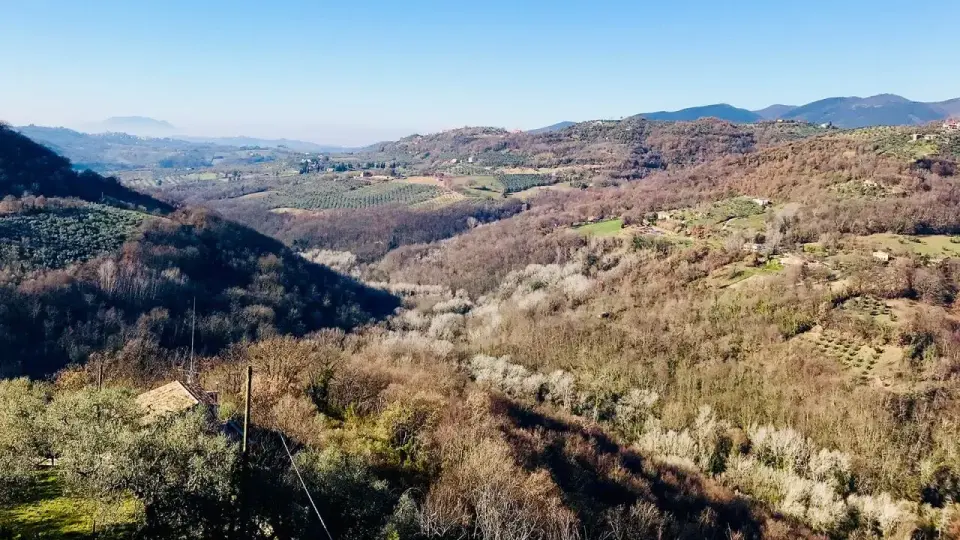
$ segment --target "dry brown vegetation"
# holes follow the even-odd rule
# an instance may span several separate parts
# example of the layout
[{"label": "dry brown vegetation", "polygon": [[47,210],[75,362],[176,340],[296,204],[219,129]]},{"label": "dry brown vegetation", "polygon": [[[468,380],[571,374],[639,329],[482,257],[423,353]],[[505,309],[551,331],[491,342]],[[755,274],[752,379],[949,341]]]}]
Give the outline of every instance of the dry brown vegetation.
[{"label": "dry brown vegetation", "polygon": [[[482,293],[510,271],[522,268],[527,263],[562,262],[578,242],[564,229],[571,224],[592,218],[622,216],[627,224],[639,222],[651,212],[681,208],[738,195],[756,196],[800,205],[783,225],[786,241],[794,243],[811,242],[830,234],[868,234],[886,231],[911,234],[954,233],[960,230],[960,221],[955,210],[960,201],[960,177],[939,175],[892,156],[877,153],[872,143],[841,134],[802,140],[740,157],[726,157],[691,168],[657,173],[639,182],[626,182],[617,187],[568,192],[546,192],[532,202],[532,211],[460,236],[440,246],[409,246],[387,256],[383,268],[405,281],[416,275],[424,283],[444,283]],[[863,186],[865,182],[881,191],[879,196],[852,196],[838,189],[851,184]]]},{"label": "dry brown vegetation", "polygon": [[[582,124],[558,134],[528,135],[476,129],[405,140],[382,152],[430,153],[434,160],[453,152],[524,154],[541,163],[620,163],[617,186],[541,194],[520,214],[454,231],[442,224],[372,264],[386,249],[349,250],[412,220],[406,215],[388,213],[365,234],[355,216],[375,222],[373,214],[332,215],[328,230],[301,222],[302,232],[337,250],[305,254],[402,297],[402,308],[383,320],[345,331],[296,326],[296,317],[319,308],[295,302],[301,262],[243,247],[249,241],[207,214],[187,212],[125,249],[120,261],[190,270],[190,283],[213,271],[237,278],[231,293],[210,287],[225,313],[205,312],[202,324],[232,337],[204,350],[201,383],[220,394],[222,419],[238,419],[245,366],[253,365],[257,442],[251,466],[259,493],[249,503],[261,527],[281,539],[322,535],[276,441],[282,432],[292,441],[297,459],[337,538],[625,539],[630,538],[956,538],[960,512],[960,320],[957,316],[960,270],[954,258],[899,254],[890,262],[861,247],[856,234],[957,232],[957,179],[949,166],[907,159],[866,137],[835,133],[808,139],[773,124],[748,129],[710,121],[671,126],[630,119],[617,123]],[[98,351],[95,363],[62,371],[54,395],[90,385],[99,364],[106,366],[107,386],[142,386],[177,374],[155,336],[185,335],[158,312],[141,315],[119,351]],[[769,198],[748,228],[731,227],[732,218],[700,219],[736,196]],[[868,377],[850,373],[841,361],[862,351],[883,351],[892,368]],[[626,229],[614,238],[588,238],[572,230],[572,224],[621,217]],[[208,270],[213,251],[202,246],[225,246],[231,262]],[[343,301],[320,299],[333,322]],[[276,324],[243,326],[266,317],[265,306],[277,314]],[[833,345],[819,344],[810,335],[841,336]],[[653,164],[653,155],[685,168]],[[50,289],[35,283],[23,295]],[[257,299],[233,305],[227,298]]]}]

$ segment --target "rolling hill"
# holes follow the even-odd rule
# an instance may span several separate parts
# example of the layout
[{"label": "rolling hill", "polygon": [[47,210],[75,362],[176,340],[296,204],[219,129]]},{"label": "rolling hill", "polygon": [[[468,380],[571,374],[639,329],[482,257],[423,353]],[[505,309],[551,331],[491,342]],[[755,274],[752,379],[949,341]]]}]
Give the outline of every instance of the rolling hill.
[{"label": "rolling hill", "polygon": [[464,128],[426,135],[415,135],[368,148],[357,156],[363,159],[392,159],[411,164],[429,171],[463,167],[461,162],[473,159],[473,167],[482,172],[484,167],[562,167],[591,170],[623,177],[640,178],[655,170],[690,165],[725,155],[747,153],[764,146],[819,134],[820,130],[808,124],[779,125],[771,123],[736,123],[715,119],[701,119],[693,122],[653,120],[638,115],[620,120],[600,120],[577,123],[556,131],[534,132],[510,132],[501,128],[485,127]]},{"label": "rolling hill", "polygon": [[[69,163],[8,129],[0,172],[8,196],[0,206],[3,271],[0,287],[0,375],[46,375],[71,362],[96,361],[60,371],[53,385],[0,384],[2,434],[54,434],[51,454],[64,456],[53,472],[75,498],[100,496],[144,505],[143,538],[230,537],[237,522],[284,540],[325,535],[308,513],[303,485],[317,498],[335,538],[516,538],[547,539],[706,538],[948,538],[958,529],[960,350],[954,306],[960,294],[957,137],[930,126],[827,130],[802,122],[735,124],[716,119],[672,122],[633,118],[585,123],[537,134],[470,128],[407,138],[343,158],[358,166],[392,156],[420,176],[314,172],[272,181],[271,190],[288,182],[300,192],[245,191],[230,182],[206,183],[237,204],[285,196],[303,202],[325,182],[351,193],[402,185],[444,186],[455,177],[537,167],[609,176],[581,189],[546,191],[524,203],[526,210],[457,230],[455,237],[400,246],[395,231],[386,231],[387,257],[362,263],[344,250],[313,252],[405,296],[404,302],[305,261],[276,242],[202,210],[161,208],[149,213],[120,191],[116,203],[95,194],[108,180],[74,172]],[[122,410],[105,398],[180,375],[189,349],[195,298],[202,387],[216,391],[222,417],[239,417],[245,368],[254,368],[255,442],[243,484],[228,466],[240,451],[221,438],[219,453],[196,451],[206,439],[174,417],[155,429],[129,414],[131,427],[87,429]],[[321,229],[347,242],[356,231],[332,228],[359,211],[361,228],[377,229],[391,213],[381,206],[370,212],[342,208]],[[113,457],[98,492],[75,456],[103,456],[105,447]],[[16,517],[52,500],[25,497],[13,491]],[[21,447],[15,457],[35,463],[37,445]],[[285,441],[292,441],[299,474],[290,471]],[[109,384],[97,391],[95,366],[105,367]],[[238,488],[253,494],[236,517]],[[194,494],[214,482],[223,489]]]},{"label": "rolling hill", "polygon": [[726,104],[711,105],[688,108],[673,112],[663,111],[648,113],[641,113],[640,116],[653,120],[678,121],[694,121],[699,119],[712,117],[736,123],[746,123],[755,122],[763,118],[759,114],[748,110],[739,108]]},{"label": "rolling hill", "polygon": [[197,350],[211,354],[237,341],[275,333],[300,334],[326,327],[349,328],[392,311],[397,302],[390,294],[368,288],[325,267],[308,262],[277,241],[200,209],[176,209],[92,172],[77,173],[67,160],[8,127],[0,127],[0,196],[5,197],[0,208],[0,261],[5,277],[0,289],[4,309],[0,313],[0,348],[6,352],[0,364],[0,376],[47,375],[72,362],[83,362],[93,353],[113,355],[118,370],[131,369],[137,353],[129,347],[168,351],[172,355],[190,343],[185,327],[192,300],[196,298]]},{"label": "rolling hill", "polygon": [[568,121],[563,121],[547,126],[526,131],[532,134],[551,132],[561,130],[576,124],[576,122]]},{"label": "rolling hill", "polygon": [[171,138],[160,138],[144,137],[116,132],[91,134],[60,127],[49,127],[30,125],[15,128],[20,132],[69,159],[75,168],[105,173],[135,169],[201,168],[217,165],[234,166],[274,161],[299,152],[292,148],[281,148],[279,144],[263,147],[238,145],[257,141],[244,139],[237,140],[229,139],[219,144],[214,138],[208,141],[190,141]]}]

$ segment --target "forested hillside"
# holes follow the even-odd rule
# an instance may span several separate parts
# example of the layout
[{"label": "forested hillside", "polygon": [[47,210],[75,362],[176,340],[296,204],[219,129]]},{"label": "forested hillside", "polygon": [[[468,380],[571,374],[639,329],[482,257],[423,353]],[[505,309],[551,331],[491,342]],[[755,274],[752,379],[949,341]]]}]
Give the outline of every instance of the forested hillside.
[{"label": "forested hillside", "polygon": [[780,143],[820,135],[829,131],[804,123],[733,124],[712,119],[695,122],[655,122],[635,116],[621,121],[584,122],[548,132],[513,133],[494,128],[465,128],[424,136],[416,135],[393,142],[380,144],[355,154],[326,156],[295,176],[279,177],[265,173],[227,182],[197,181],[160,186],[153,191],[159,196],[189,204],[208,207],[298,248],[350,251],[364,262],[373,262],[399,246],[443,240],[479,225],[517,214],[538,191],[563,191],[605,186],[645,178],[658,171],[680,169],[729,155],[743,155]]},{"label": "forested hillside", "polygon": [[807,137],[818,132],[818,128],[804,124],[788,123],[735,124],[714,119],[705,119],[692,122],[672,122],[647,120],[639,115],[621,120],[601,120],[578,123],[560,129],[543,132],[511,132],[495,128],[464,128],[425,136],[414,135],[392,143],[385,143],[369,148],[372,153],[409,160],[422,160],[437,166],[454,159],[462,162],[471,156],[479,166],[504,165],[538,167],[553,167],[567,165],[590,166],[601,172],[613,172],[626,177],[641,177],[653,171],[700,162],[725,155],[746,153],[771,144]]},{"label": "forested hillside", "polygon": [[[477,129],[410,138],[371,151],[396,156],[397,175],[379,174],[373,154],[355,156],[353,173],[309,171],[256,188],[257,177],[167,190],[180,203],[209,205],[231,216],[258,207],[263,225],[302,253],[196,207],[147,212],[107,201],[19,194],[5,201],[0,233],[22,231],[8,246],[0,315],[2,348],[15,354],[5,373],[55,376],[0,381],[0,531],[91,534],[91,522],[112,537],[181,538],[318,538],[389,539],[509,539],[764,538],[950,539],[960,537],[960,319],[959,136],[935,126],[841,131],[788,122],[748,127],[711,121],[670,125],[630,118],[618,123],[586,123],[535,136]],[[197,387],[218,404],[148,423],[133,394],[183,376],[196,298]],[[315,209],[297,208],[336,196],[354,200],[395,183],[460,194],[456,201]],[[230,434],[242,420],[246,366],[252,366],[252,442],[247,460]],[[551,169],[499,165],[482,176],[485,156],[512,156],[554,164]],[[566,165],[592,171],[599,178],[580,184],[542,180],[571,173]],[[63,223],[79,240],[67,243],[51,232]],[[80,242],[98,224],[111,232]],[[32,516],[62,516],[41,527]]]},{"label": "forested hillside", "polygon": [[148,211],[168,211],[171,207],[123,186],[114,179],[106,178],[88,171],[79,173],[72,169],[69,160],[40,145],[5,125],[0,124],[0,195],[18,197],[26,194],[35,196],[54,197],[73,197],[87,201],[96,202],[106,201],[116,205],[141,208]]},{"label": "forested hillside", "polygon": [[[68,161],[7,128],[0,128],[0,189],[5,196],[0,206],[0,261],[3,265],[0,319],[0,346],[5,352],[0,370],[5,375],[48,375],[70,363],[86,361],[92,353],[108,355],[119,368],[145,373],[175,365],[189,345],[196,301],[196,349],[199,354],[216,352],[231,343],[279,333],[300,335],[324,327],[349,328],[390,312],[396,304],[388,294],[371,290],[328,269],[309,263],[274,240],[199,209],[176,209],[92,172],[73,172]],[[147,350],[168,356],[160,366],[141,363]]]}]

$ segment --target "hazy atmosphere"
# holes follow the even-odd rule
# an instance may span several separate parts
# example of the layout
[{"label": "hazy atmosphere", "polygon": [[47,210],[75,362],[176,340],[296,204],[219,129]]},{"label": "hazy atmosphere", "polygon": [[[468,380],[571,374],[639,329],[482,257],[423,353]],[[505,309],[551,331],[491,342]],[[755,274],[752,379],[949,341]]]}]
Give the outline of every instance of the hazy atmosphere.
[{"label": "hazy atmosphere", "polygon": [[186,1],[154,2],[39,0],[7,3],[0,9],[0,48],[17,53],[0,56],[0,116],[8,122],[84,128],[111,116],[144,116],[166,121],[187,134],[298,138],[326,144],[355,145],[467,125],[490,125],[513,129],[532,129],[564,120],[604,119],[719,102],[755,110],[778,102],[797,105],[830,96],[868,96],[889,91],[919,102],[951,99],[948,89],[960,89],[960,72],[938,53],[960,50],[956,22],[960,17],[960,5],[954,2],[822,1],[799,3],[681,1],[661,3],[617,1],[591,2],[493,1],[480,4],[437,2],[314,2]]}]

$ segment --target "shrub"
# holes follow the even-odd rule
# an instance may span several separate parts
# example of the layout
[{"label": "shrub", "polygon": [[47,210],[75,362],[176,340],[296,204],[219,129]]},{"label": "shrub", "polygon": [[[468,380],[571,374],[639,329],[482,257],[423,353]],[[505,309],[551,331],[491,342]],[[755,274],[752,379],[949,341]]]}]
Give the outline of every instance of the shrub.
[{"label": "shrub", "polygon": [[42,387],[25,379],[0,380],[0,503],[7,502],[16,494],[21,491],[32,475],[34,463],[38,456],[43,456],[48,454],[44,439],[41,419],[46,403],[46,396]]}]

